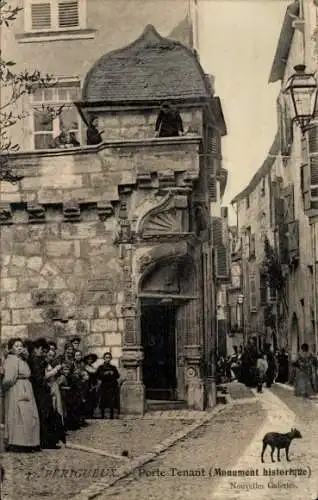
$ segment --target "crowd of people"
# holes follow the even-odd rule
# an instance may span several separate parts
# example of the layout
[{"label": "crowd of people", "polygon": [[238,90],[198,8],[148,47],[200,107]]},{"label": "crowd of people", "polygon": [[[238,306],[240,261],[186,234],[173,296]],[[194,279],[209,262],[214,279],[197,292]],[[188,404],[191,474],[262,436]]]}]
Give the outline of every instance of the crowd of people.
[{"label": "crowd of people", "polygon": [[5,442],[7,451],[38,451],[42,449],[58,449],[61,443],[65,443],[68,431],[75,430],[87,425],[86,419],[95,418],[98,409],[100,418],[108,417],[112,419],[119,416],[119,389],[120,375],[116,367],[111,362],[113,357],[109,351],[105,353],[102,362],[98,363],[96,354],[89,354],[83,357],[80,347],[80,337],[74,337],[71,342],[66,342],[63,353],[58,353],[56,342],[40,338],[32,342],[18,338],[10,339],[7,345],[2,345],[2,389],[4,393],[4,404]]},{"label": "crowd of people", "polygon": [[302,396],[308,398],[312,397],[318,390],[318,366],[317,357],[310,352],[308,344],[304,343],[301,347],[296,359],[291,362],[285,349],[274,352],[270,344],[265,343],[262,349],[258,349],[256,339],[248,339],[247,346],[233,346],[233,354],[226,359],[220,358],[217,364],[217,379],[218,383],[237,380],[246,386],[257,388],[257,391],[261,393],[265,384],[268,389],[276,382],[283,383],[291,382],[294,386],[296,396]]}]

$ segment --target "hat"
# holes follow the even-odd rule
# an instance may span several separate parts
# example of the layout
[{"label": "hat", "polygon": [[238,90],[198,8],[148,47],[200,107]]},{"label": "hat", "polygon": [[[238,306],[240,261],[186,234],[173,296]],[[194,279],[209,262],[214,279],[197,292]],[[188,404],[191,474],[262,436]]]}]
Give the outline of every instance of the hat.
[{"label": "hat", "polygon": [[86,364],[89,359],[93,359],[93,364],[98,358],[98,356],[96,354],[92,353],[88,354],[83,358],[83,360]]},{"label": "hat", "polygon": [[71,340],[72,344],[74,342],[79,342],[80,344],[81,340],[81,337],[77,336],[74,336]]}]

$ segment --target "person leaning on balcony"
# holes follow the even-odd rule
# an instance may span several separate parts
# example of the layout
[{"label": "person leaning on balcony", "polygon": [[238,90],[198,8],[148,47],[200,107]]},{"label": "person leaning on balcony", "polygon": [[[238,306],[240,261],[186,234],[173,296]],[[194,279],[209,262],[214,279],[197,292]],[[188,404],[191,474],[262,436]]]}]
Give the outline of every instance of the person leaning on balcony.
[{"label": "person leaning on balcony", "polygon": [[183,126],[182,119],[178,110],[171,106],[170,102],[164,102],[162,105],[157,118],[155,128],[156,136],[161,137],[173,137],[178,136],[183,134]]},{"label": "person leaning on balcony", "polygon": [[102,142],[102,139],[103,141],[101,134],[104,132],[98,130],[97,120],[97,116],[91,118],[87,129],[86,135],[87,141],[87,145],[96,145]]}]

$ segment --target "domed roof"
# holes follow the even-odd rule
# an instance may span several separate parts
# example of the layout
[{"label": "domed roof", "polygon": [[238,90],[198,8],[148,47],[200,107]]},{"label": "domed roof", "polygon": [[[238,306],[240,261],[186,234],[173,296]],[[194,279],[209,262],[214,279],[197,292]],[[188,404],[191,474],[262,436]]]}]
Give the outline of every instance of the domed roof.
[{"label": "domed roof", "polygon": [[195,55],[188,49],[180,43],[160,36],[153,26],[149,25],[137,40],[124,48],[105,54],[96,62],[86,76],[83,87],[82,100],[87,103],[147,101],[207,98],[211,96],[207,87],[203,71]]}]

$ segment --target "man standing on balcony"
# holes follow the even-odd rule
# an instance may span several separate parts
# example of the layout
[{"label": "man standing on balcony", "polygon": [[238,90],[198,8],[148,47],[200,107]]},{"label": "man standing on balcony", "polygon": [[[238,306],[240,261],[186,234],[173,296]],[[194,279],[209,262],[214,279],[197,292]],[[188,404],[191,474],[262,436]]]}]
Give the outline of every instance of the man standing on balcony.
[{"label": "man standing on balcony", "polygon": [[156,122],[155,130],[156,132],[156,136],[163,137],[173,137],[178,136],[183,134],[183,126],[182,119],[178,110],[172,107],[169,102],[164,102],[161,107]]}]

